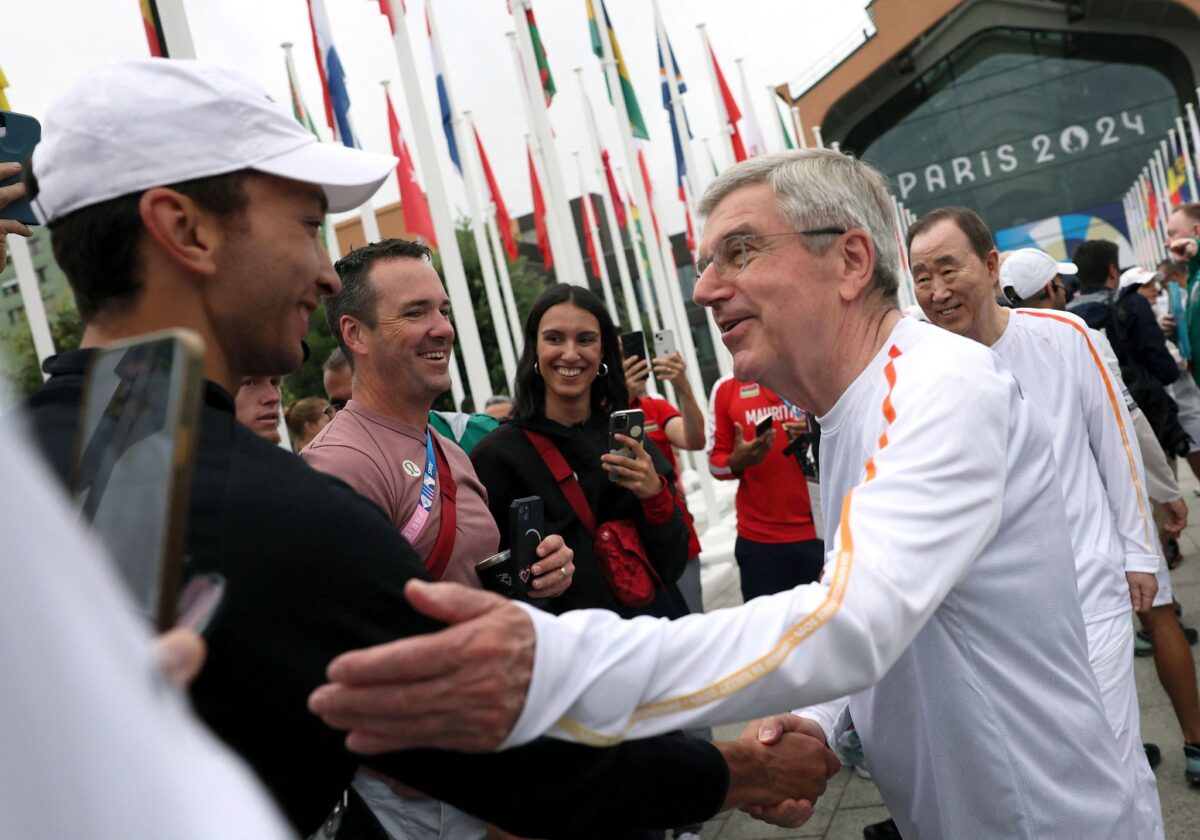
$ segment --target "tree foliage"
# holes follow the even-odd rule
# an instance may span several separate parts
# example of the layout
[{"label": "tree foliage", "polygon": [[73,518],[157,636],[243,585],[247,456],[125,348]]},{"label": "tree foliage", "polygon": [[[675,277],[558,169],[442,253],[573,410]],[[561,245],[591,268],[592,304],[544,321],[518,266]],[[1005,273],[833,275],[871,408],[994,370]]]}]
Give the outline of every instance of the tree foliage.
[{"label": "tree foliage", "polygon": [[[28,321],[24,321],[8,331],[0,341],[5,369],[11,381],[15,393],[22,398],[27,397],[44,382]],[[78,348],[83,332],[83,323],[69,295],[61,294],[46,302],[47,317],[55,348],[59,352]]]}]

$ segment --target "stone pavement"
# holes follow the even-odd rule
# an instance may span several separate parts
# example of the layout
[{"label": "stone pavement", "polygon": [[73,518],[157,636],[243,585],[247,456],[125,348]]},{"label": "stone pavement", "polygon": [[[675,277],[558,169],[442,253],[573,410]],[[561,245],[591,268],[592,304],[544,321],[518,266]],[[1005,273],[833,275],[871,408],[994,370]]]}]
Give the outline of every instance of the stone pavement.
[{"label": "stone pavement", "polygon": [[[796,829],[779,829],[754,820],[738,812],[724,814],[706,824],[703,835],[706,840],[778,840],[782,838],[821,838],[825,840],[861,840],[863,826],[886,819],[888,815],[873,784],[857,776],[845,767],[831,782],[808,824]],[[1159,744],[1164,758],[1156,771],[1165,824],[1167,840],[1191,840],[1200,836],[1200,789],[1189,789],[1184,779],[1181,733],[1167,696],[1158,682],[1152,656],[1135,660],[1143,740]],[[1185,464],[1181,464],[1181,483],[1190,510],[1189,525],[1179,543],[1185,558],[1181,566],[1172,572],[1172,584],[1176,599],[1183,605],[1185,624],[1200,627],[1200,499],[1194,491],[1199,486]],[[709,609],[737,604],[741,601],[735,566],[730,574],[705,578],[705,603]],[[737,737],[743,726],[734,725],[716,728],[717,737]],[[1200,644],[1193,648],[1193,656],[1200,664]]]}]

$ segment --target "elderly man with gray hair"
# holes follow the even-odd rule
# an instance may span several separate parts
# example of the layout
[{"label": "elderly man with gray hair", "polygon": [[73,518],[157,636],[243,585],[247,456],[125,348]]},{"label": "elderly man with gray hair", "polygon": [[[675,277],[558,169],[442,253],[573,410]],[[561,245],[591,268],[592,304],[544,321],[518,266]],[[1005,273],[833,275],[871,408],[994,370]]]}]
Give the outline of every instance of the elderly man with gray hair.
[{"label": "elderly man with gray hair", "polygon": [[[516,720],[486,720],[451,706],[457,748],[490,749],[523,743],[541,733],[594,745],[794,708],[762,725],[764,741],[785,730],[805,730],[831,741],[852,713],[878,787],[903,836],[911,838],[1129,838],[1132,790],[1120,767],[1089,662],[1069,539],[1064,530],[1045,526],[1066,516],[1048,430],[996,356],[979,344],[900,315],[896,303],[899,258],[885,180],[869,166],[833,151],[807,150],[758,157],[727,170],[708,188],[699,207],[705,223],[694,299],[711,310],[741,380],[762,382],[817,416],[821,426],[821,485],[828,553],[822,580],[729,609],[669,622],[634,620],[583,610],[555,618],[444,585],[411,584],[418,609],[433,609],[453,626],[440,633],[338,657],[329,670],[335,683],[317,690],[312,707],[363,747],[425,743],[391,698],[402,695],[409,704],[477,676],[482,664],[453,657],[463,637],[480,632],[501,633],[509,646],[531,650],[531,669],[508,669],[509,687],[526,701]],[[808,811],[784,805],[758,815],[795,825]]]}]

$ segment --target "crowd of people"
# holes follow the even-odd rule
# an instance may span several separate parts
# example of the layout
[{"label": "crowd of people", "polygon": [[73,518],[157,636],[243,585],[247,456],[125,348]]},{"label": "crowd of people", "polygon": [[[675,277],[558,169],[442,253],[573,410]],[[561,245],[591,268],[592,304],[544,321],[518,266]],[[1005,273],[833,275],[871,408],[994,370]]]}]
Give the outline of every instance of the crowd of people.
[{"label": "crowd of people", "polygon": [[[88,364],[102,345],[174,326],[194,330],[205,342],[203,401],[186,535],[187,573],[219,573],[226,582],[220,610],[205,630],[203,668],[186,639],[161,637],[156,662],[192,662],[184,681],[198,720],[246,764],[264,792],[215,745],[198,740],[196,766],[154,780],[179,797],[227,764],[219,808],[177,819],[222,820],[221,836],[383,838],[698,838],[704,820],[733,807],[779,827],[804,824],[843,759],[875,781],[894,819],[867,829],[867,838],[1163,838],[1152,746],[1142,744],[1132,658],[1151,654],[1180,724],[1188,781],[1200,785],[1200,713],[1195,668],[1167,575],[1188,517],[1173,460],[1200,468],[1200,341],[1200,205],[1183,205],[1170,216],[1170,262],[1153,271],[1121,265],[1116,244],[1092,240],[1064,264],[1033,248],[1000,255],[983,218],[968,208],[931,210],[897,244],[885,177],[839,151],[808,150],[761,156],[728,169],[704,192],[695,302],[709,309],[734,360],[734,373],[715,382],[704,414],[678,352],[647,360],[627,351],[604,301],[582,286],[550,285],[529,308],[511,396],[491,397],[480,412],[433,410],[448,389],[455,336],[448,296],[424,243],[386,238],[330,262],[318,235],[326,213],[358,207],[393,169],[391,158],[319,143],[249,80],[205,63],[153,60],[112,65],[53,105],[22,186],[0,188],[0,205],[26,194],[38,204],[86,325],[81,348],[52,357],[23,417],[50,474],[67,482]],[[713,478],[737,481],[735,554],[744,606],[704,613],[699,537],[685,497],[679,451],[705,451]],[[281,379],[301,364],[309,316],[321,303],[337,348],[323,363],[324,393],[281,406]],[[93,836],[140,836],[118,809],[95,804]],[[66,515],[50,492],[21,523],[29,537]],[[907,247],[919,312],[899,311],[900,247]],[[504,592],[487,591],[481,561],[511,571]],[[711,725],[750,720],[739,739],[713,741]],[[97,137],[84,129],[102,117],[137,136]],[[214,116],[235,109],[247,128],[233,137]],[[38,467],[0,449],[39,488]],[[674,404],[649,391],[650,376],[673,387]],[[542,526],[523,532],[519,511],[538,510]],[[82,804],[112,795],[98,785],[78,793]],[[192,726],[181,714],[153,725]]]}]

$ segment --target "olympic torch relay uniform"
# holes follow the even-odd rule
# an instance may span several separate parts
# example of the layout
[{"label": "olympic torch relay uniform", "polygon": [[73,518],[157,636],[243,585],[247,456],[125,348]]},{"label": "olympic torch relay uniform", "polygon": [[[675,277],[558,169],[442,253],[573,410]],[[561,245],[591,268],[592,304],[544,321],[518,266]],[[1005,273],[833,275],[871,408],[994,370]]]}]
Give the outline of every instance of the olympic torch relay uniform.
[{"label": "olympic torch relay uniform", "polygon": [[850,708],[885,803],[906,838],[1133,838],[1132,787],[1118,758],[1089,663],[1069,537],[1051,524],[1066,519],[1048,429],[999,359],[984,346],[905,318],[821,422],[821,484],[830,549],[822,582],[761,598],[740,607],[666,622],[647,618],[624,622],[592,610],[552,618],[529,611],[538,632],[534,672],[528,700],[508,743],[522,743],[542,733],[593,743],[754,717],[850,696]]}]

